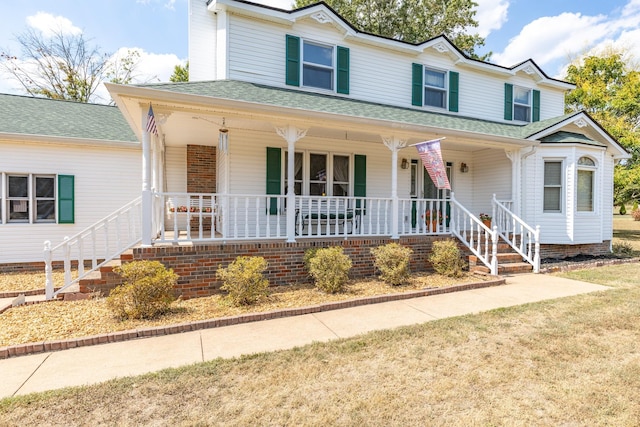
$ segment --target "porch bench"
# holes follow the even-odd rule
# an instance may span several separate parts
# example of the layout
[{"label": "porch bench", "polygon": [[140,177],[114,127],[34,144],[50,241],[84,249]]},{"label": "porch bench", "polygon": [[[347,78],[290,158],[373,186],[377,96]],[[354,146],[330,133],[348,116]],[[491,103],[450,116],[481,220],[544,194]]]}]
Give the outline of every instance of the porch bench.
[{"label": "porch bench", "polygon": [[[351,234],[360,227],[361,209],[350,209],[345,212],[335,213],[319,213],[315,212],[311,213],[302,213],[299,208],[296,212],[296,217],[295,230],[298,235],[298,224],[300,220],[302,225],[301,229],[303,236],[305,228],[315,225],[319,227],[323,225],[331,227],[332,225],[342,227],[341,231],[334,234],[343,234],[346,226],[349,226],[347,234]],[[316,234],[333,234],[325,231],[324,233],[320,232]]]}]

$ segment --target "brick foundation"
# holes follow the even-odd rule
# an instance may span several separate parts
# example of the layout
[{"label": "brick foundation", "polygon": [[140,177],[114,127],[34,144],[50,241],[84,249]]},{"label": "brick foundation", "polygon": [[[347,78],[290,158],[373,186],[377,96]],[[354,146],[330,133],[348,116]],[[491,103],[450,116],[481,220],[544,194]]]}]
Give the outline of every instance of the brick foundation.
[{"label": "brick foundation", "polygon": [[540,251],[541,259],[563,259],[573,257],[579,255],[589,255],[593,256],[606,255],[611,253],[610,249],[611,241],[603,241],[605,242],[594,244],[568,245],[560,245],[540,244]]},{"label": "brick foundation", "polygon": [[[222,283],[216,279],[216,271],[219,266],[225,267],[239,256],[262,256],[267,260],[268,266],[265,275],[271,285],[282,285],[310,281],[303,264],[304,252],[310,248],[320,248],[338,245],[343,247],[345,252],[352,260],[351,278],[362,278],[374,275],[373,258],[369,249],[392,242],[389,238],[344,240],[338,239],[310,240],[293,243],[280,242],[262,243],[200,244],[188,246],[157,246],[150,248],[134,248],[133,253],[133,260],[158,260],[180,276],[176,292],[184,298],[202,297],[218,293]],[[412,248],[414,252],[411,261],[411,271],[425,271],[431,269],[427,259],[434,241],[446,239],[446,237],[430,237],[402,238],[399,243]],[[92,289],[106,293],[117,285],[118,276],[108,271],[100,283],[94,283]]]}]

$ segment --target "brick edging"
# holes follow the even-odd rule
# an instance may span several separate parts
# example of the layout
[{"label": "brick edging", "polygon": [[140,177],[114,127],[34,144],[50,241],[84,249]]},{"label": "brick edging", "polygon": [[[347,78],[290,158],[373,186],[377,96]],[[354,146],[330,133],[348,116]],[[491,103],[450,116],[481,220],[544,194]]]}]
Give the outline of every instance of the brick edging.
[{"label": "brick edging", "polygon": [[597,260],[588,262],[571,264],[555,266],[545,267],[540,267],[540,273],[545,274],[557,272],[562,272],[588,268],[598,267],[631,263],[640,262],[640,257],[633,257],[635,258],[611,259]]},{"label": "brick edging", "polygon": [[[17,297],[21,295],[27,296],[44,295],[45,293],[45,289],[43,288],[41,289],[28,290],[8,291],[0,291],[0,298],[13,298]],[[54,289],[54,291],[56,290],[58,289]]]},{"label": "brick edging", "polygon": [[491,280],[438,288],[430,288],[400,293],[386,294],[341,301],[332,302],[297,308],[283,309],[257,313],[249,313],[238,315],[156,327],[128,330],[63,340],[29,343],[10,346],[0,348],[0,359],[46,352],[64,350],[79,347],[125,341],[142,338],[167,335],[265,320],[309,314],[346,308],[392,301],[396,301],[420,297],[502,285],[506,283],[506,279],[502,277],[497,277]]}]

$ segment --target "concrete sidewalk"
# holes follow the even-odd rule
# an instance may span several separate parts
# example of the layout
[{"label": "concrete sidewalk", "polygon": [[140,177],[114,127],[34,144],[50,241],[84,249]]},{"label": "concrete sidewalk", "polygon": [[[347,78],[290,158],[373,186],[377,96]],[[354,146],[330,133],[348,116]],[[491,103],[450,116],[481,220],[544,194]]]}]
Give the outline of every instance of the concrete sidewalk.
[{"label": "concrete sidewalk", "polygon": [[113,378],[137,375],[172,367],[177,367],[218,358],[229,358],[253,353],[287,349],[312,343],[350,337],[375,330],[387,329],[506,307],[609,289],[603,286],[540,274],[508,276],[506,285],[361,306],[298,316],[235,325],[178,334],[77,348],[0,360],[0,398],[74,386],[99,383]]}]

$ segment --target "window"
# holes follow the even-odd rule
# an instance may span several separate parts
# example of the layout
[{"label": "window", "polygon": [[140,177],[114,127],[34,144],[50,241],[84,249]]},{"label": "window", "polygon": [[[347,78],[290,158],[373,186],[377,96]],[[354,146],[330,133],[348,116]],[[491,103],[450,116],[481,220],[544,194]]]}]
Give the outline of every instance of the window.
[{"label": "window", "polygon": [[504,119],[511,121],[513,120],[525,122],[536,122],[540,120],[540,91],[515,86],[505,82],[504,103]]},{"label": "window", "polygon": [[[312,153],[308,154],[308,167],[305,167],[304,154],[300,152],[295,152],[295,167],[294,186],[296,195],[301,195],[322,196],[326,195],[335,196],[349,196],[351,184],[350,167],[350,156],[346,155],[332,155],[316,153]],[[283,166],[284,172],[284,194],[288,186],[288,174],[287,170],[288,152],[285,152],[284,162]]]},{"label": "window", "polygon": [[446,87],[446,76],[445,72],[426,68],[424,70],[424,105],[441,108],[446,108],[446,96],[447,92]]},{"label": "window", "polygon": [[303,85],[322,89],[333,90],[334,72],[333,47],[310,42],[304,40],[303,47]]},{"label": "window", "polygon": [[349,82],[350,52],[349,48],[300,39],[300,37],[286,34],[285,84],[293,86],[300,86],[302,81],[302,86],[330,90],[342,94],[349,94]]},{"label": "window", "polygon": [[513,93],[513,116],[514,120],[520,121],[531,122],[531,90],[519,87],[515,87]]},{"label": "window", "polygon": [[582,212],[594,212],[594,184],[596,164],[590,157],[582,157],[578,160],[577,177],[577,211]]},{"label": "window", "polygon": [[444,71],[426,67],[421,64],[415,63],[412,66],[412,105],[421,107],[426,106],[446,109],[451,112],[458,112],[459,82],[459,73],[452,71]]},{"label": "window", "polygon": [[[0,222],[15,223],[68,223],[74,223],[74,176],[58,175],[14,174],[6,174],[1,175],[4,188],[0,192],[0,196],[4,193],[4,199],[0,205]],[[56,211],[56,203],[58,203],[58,211]]]},{"label": "window", "polygon": [[545,161],[544,166],[544,183],[543,206],[543,212],[562,212],[561,205],[562,193],[563,189],[562,170],[562,161]]}]

